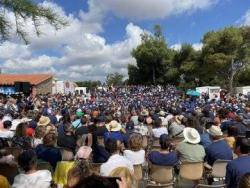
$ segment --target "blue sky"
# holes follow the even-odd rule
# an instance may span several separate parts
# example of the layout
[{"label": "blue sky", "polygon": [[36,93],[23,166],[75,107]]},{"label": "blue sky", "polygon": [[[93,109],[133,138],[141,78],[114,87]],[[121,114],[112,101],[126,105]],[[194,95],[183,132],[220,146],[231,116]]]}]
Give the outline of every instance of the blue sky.
[{"label": "blue sky", "polygon": [[[125,33],[124,29],[129,22],[132,22],[137,25],[147,30],[151,31],[155,24],[161,24],[165,36],[170,45],[177,43],[182,43],[186,42],[191,43],[199,43],[204,33],[211,30],[216,30],[228,26],[233,25],[237,25],[236,21],[237,22],[241,17],[250,7],[250,0],[222,0],[214,6],[205,10],[199,10],[195,12],[170,16],[166,18],[160,19],[146,20],[126,19],[115,16],[112,13],[108,15],[104,21],[104,31],[100,34],[109,42],[113,42],[117,41],[122,40]],[[57,3],[64,8],[67,13],[72,13],[76,15],[80,9],[86,11],[88,10],[88,5],[86,0],[74,0],[74,2],[67,0],[53,0]]]},{"label": "blue sky", "polygon": [[[31,20],[28,20],[24,23],[26,32],[29,33],[29,44],[25,45],[23,41],[17,39],[14,34],[11,39],[0,44],[0,66],[5,73],[50,73],[63,80],[100,80],[104,81],[108,73],[118,72],[127,75],[127,65],[136,63],[130,54],[131,50],[141,43],[140,36],[143,32],[152,32],[153,28],[155,24],[160,24],[167,42],[169,46],[177,50],[179,49],[182,43],[191,43],[196,50],[202,49],[202,37],[206,32],[233,25],[235,26],[250,25],[250,0],[33,0],[43,6],[53,9],[60,16],[68,21],[69,25],[57,31],[46,22],[39,28],[43,34],[39,37],[35,36],[34,28]],[[14,15],[10,12],[6,12],[13,26],[13,34],[15,28]]]}]

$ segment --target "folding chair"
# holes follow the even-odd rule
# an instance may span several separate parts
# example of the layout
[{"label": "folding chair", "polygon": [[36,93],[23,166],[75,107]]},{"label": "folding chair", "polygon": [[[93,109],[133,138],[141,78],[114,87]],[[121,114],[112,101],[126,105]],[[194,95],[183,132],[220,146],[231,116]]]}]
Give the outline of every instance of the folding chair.
[{"label": "folding chair", "polygon": [[72,151],[66,148],[60,148],[61,153],[62,157],[62,161],[69,161],[74,160],[74,155]]},{"label": "folding chair", "polygon": [[216,185],[207,185],[203,184],[199,184],[194,187],[196,188],[226,188],[226,184]]},{"label": "folding chair", "polygon": [[50,164],[49,162],[45,161],[39,159],[37,165],[37,170],[48,170],[52,173],[50,174],[53,174],[53,168]]},{"label": "folding chair", "polygon": [[202,179],[203,175],[203,163],[201,162],[185,162],[180,165],[180,170],[179,174],[181,178],[188,180],[193,180],[193,181]]},{"label": "folding chair", "polygon": [[229,160],[216,160],[213,165],[212,168],[212,172],[211,174],[213,178],[225,178],[226,174],[226,167],[229,161],[230,163],[230,160]]},{"label": "folding chair", "polygon": [[158,166],[160,165],[149,164],[149,184],[148,182],[147,187],[172,187],[174,186],[174,182],[173,167],[171,166]]},{"label": "folding chair", "polygon": [[5,176],[8,180],[10,184],[13,184],[15,176],[19,174],[18,167],[17,165],[10,165],[6,163],[4,163],[0,165],[0,175]]}]

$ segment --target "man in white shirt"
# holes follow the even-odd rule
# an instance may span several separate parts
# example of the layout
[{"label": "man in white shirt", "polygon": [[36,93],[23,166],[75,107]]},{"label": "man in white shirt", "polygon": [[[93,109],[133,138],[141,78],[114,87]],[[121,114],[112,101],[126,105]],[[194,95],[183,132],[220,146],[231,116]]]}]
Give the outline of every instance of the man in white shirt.
[{"label": "man in white shirt", "polygon": [[111,155],[107,162],[103,163],[101,166],[100,170],[100,174],[103,176],[109,176],[113,170],[119,167],[125,167],[129,169],[132,175],[134,173],[133,164],[127,159],[124,156],[120,155],[119,144],[120,146],[120,141],[112,140],[114,139],[109,139],[108,141],[107,139],[106,145],[105,147],[107,151],[111,153]]},{"label": "man in white shirt", "polygon": [[4,121],[3,124],[3,128],[0,128],[0,138],[3,138],[10,139],[14,136],[14,132],[9,130],[11,128],[12,124],[12,122],[8,120],[6,121]]}]

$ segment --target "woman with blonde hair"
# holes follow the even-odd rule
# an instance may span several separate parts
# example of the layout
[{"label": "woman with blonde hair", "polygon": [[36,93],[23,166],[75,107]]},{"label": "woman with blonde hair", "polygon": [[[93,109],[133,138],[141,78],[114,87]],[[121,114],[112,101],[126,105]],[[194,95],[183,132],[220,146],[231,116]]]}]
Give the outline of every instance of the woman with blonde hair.
[{"label": "woman with blonde hair", "polygon": [[127,188],[132,188],[136,187],[135,184],[135,182],[133,178],[132,174],[131,174],[129,169],[125,167],[119,167],[117,168],[116,168],[113,170],[112,171],[109,175],[111,177],[121,177],[125,178],[127,184]]}]

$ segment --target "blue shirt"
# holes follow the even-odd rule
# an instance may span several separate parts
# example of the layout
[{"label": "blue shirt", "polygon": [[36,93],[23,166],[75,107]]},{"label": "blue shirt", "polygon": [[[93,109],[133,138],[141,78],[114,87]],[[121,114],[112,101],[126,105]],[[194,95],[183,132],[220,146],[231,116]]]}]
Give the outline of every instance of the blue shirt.
[{"label": "blue shirt", "polygon": [[229,162],[226,168],[226,182],[227,188],[237,188],[238,183],[241,176],[242,176],[246,173],[250,172],[250,156],[242,156],[238,158]]},{"label": "blue shirt", "polygon": [[176,152],[165,153],[161,153],[158,151],[152,151],[149,155],[148,157],[150,162],[153,164],[163,166],[173,166],[177,164],[178,162],[178,158]]},{"label": "blue shirt", "polygon": [[125,135],[124,135],[119,131],[116,131],[112,132],[106,132],[104,133],[104,137],[105,143],[108,139],[109,138],[113,138],[111,139],[119,140],[124,143],[127,143],[127,140]]},{"label": "blue shirt", "polygon": [[224,160],[232,160],[233,158],[233,154],[231,149],[225,141],[226,140],[218,140],[220,141],[216,141],[211,144],[205,149],[206,153],[206,160],[208,164],[212,166],[215,161],[219,159]]},{"label": "blue shirt", "polygon": [[62,158],[61,153],[59,148],[53,147],[47,147],[42,144],[41,144],[37,146],[35,150],[36,150],[36,152],[38,159],[41,159],[50,163],[54,170],[56,168],[57,162],[62,160]]},{"label": "blue shirt", "polygon": [[212,145],[212,140],[211,142],[210,137],[208,133],[204,133],[200,135],[201,140],[200,143],[204,148],[207,148],[211,143]]}]

